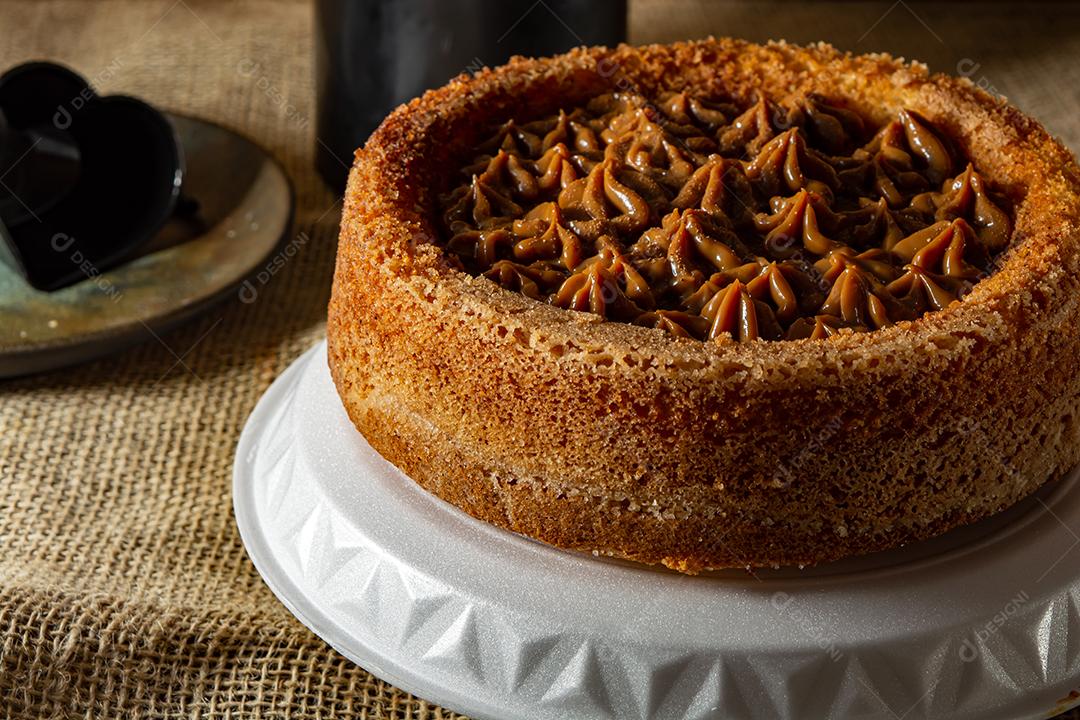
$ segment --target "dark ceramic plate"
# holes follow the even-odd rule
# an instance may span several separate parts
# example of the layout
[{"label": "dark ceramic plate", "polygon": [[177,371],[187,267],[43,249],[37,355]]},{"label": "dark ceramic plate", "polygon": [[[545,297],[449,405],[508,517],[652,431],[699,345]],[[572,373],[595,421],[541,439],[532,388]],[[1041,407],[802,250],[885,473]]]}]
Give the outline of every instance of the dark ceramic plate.
[{"label": "dark ceramic plate", "polygon": [[261,148],[245,138],[215,124],[178,115],[169,115],[183,146],[187,164],[183,194],[198,204],[197,213],[175,216],[155,238],[144,255],[122,266],[98,275],[92,267],[83,267],[88,279],[53,293],[35,290],[11,269],[0,263],[0,378],[24,375],[82,362],[149,339],[192,317],[217,302],[232,296],[243,281],[265,267],[284,239],[293,217],[293,191],[283,168]]}]

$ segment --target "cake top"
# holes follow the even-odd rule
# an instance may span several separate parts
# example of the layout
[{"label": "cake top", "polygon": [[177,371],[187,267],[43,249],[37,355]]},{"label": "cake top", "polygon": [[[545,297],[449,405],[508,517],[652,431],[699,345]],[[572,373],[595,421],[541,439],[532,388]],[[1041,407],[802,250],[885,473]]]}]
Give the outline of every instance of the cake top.
[{"label": "cake top", "polygon": [[938,310],[959,299],[992,270],[996,256],[1008,246],[1013,225],[1004,201],[943,133],[913,111],[905,110],[879,129],[839,103],[811,94],[793,105],[779,105],[764,97],[748,108],[671,92],[652,101],[633,92],[597,96],[584,106],[529,122],[506,121],[480,146],[463,172],[465,181],[442,198],[446,251],[460,268],[536,300],[702,340],[794,339],[872,330]]}]

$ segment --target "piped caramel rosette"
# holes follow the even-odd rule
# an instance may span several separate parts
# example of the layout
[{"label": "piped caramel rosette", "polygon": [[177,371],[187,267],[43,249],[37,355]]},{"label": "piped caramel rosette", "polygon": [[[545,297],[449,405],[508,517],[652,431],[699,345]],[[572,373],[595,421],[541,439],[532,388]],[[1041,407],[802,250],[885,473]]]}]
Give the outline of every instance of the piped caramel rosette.
[{"label": "piped caramel rosette", "polygon": [[651,100],[629,92],[604,95],[551,117],[529,122],[507,121],[476,149],[462,183],[441,198],[447,252],[461,268],[535,300],[620,321],[658,329],[677,337],[717,341],[825,339],[840,333],[871,331],[942,309],[959,300],[992,268],[995,257],[1009,246],[1013,224],[1005,200],[932,121],[907,108],[877,129],[852,109],[814,94],[785,107],[762,97],[748,106],[672,92]]}]

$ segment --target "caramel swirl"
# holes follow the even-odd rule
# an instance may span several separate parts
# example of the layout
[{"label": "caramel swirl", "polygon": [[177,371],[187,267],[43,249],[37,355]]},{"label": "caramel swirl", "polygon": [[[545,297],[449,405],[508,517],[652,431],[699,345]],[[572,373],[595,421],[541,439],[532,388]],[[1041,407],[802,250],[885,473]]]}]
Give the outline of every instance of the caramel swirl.
[{"label": "caramel swirl", "polygon": [[866,327],[848,324],[838,317],[831,315],[818,315],[813,317],[803,317],[793,323],[787,334],[787,339],[826,339],[835,335],[846,329],[850,331],[867,331]]},{"label": "caramel swirl", "polygon": [[784,107],[762,96],[748,107],[682,92],[664,93],[654,100],[632,93],[601,94],[582,106],[526,123],[512,118],[497,128],[464,168],[463,182],[441,197],[447,249],[457,266],[537,301],[660,330],[676,337],[711,341],[824,340],[839,334],[871,331],[942,309],[961,300],[1012,240],[1013,222],[1004,199],[930,119],[908,108],[877,129],[846,104],[812,94]]}]

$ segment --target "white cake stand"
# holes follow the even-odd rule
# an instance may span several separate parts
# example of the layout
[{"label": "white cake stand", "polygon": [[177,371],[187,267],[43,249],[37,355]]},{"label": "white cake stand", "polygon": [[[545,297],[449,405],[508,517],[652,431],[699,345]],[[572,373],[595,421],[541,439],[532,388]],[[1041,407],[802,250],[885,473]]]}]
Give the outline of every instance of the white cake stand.
[{"label": "white cake stand", "polygon": [[805,571],[733,572],[694,577],[554,549],[474,520],[423,491],[371,449],[347,419],[328,374],[324,344],[303,356],[273,384],[252,414],[239,442],[234,471],[235,511],[247,551],[270,587],[299,619],[347,657],[400,688],[476,718],[857,718],[891,720],[934,718],[989,720],[1046,717],[1080,701],[1080,627],[1080,491],[1074,475],[996,519],[896,552]]}]

